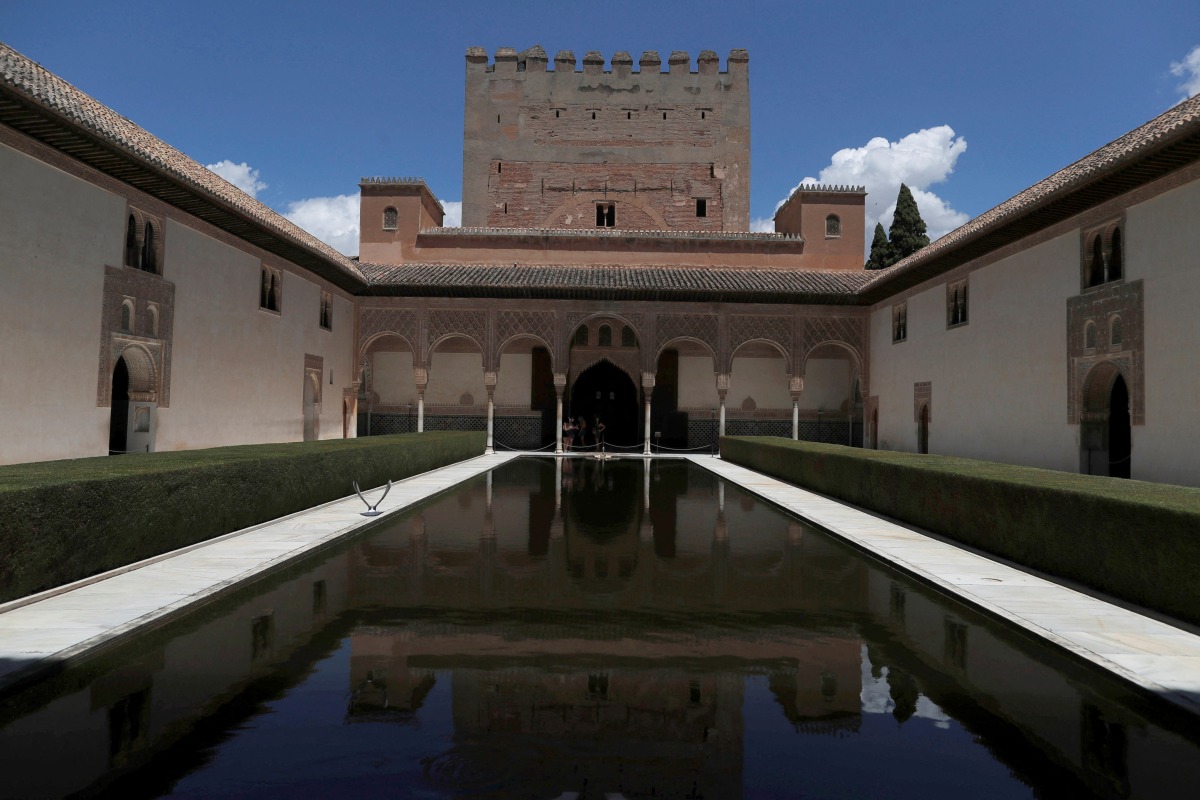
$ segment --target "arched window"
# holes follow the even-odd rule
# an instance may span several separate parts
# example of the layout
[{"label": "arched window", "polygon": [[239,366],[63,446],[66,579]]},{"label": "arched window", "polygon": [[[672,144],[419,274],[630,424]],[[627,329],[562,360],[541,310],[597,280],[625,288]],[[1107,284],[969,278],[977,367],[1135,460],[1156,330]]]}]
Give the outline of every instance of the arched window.
[{"label": "arched window", "polygon": [[156,242],[155,241],[156,232],[152,223],[148,221],[145,223],[142,251],[141,268],[145,271],[157,274]]},{"label": "arched window", "polygon": [[275,311],[280,311],[280,295],[279,278],[277,274],[272,272],[270,278],[270,285],[268,295],[268,309]]},{"label": "arched window", "polygon": [[153,304],[149,304],[147,310],[145,334],[151,338],[157,338],[159,327],[159,314],[157,306]]},{"label": "arched window", "polygon": [[1096,327],[1094,323],[1090,321],[1085,324],[1084,338],[1085,342],[1084,343],[1085,349],[1094,349],[1096,346]]},{"label": "arched window", "polygon": [[269,299],[270,299],[271,278],[270,271],[264,267],[261,271],[260,304],[260,308],[268,308]]},{"label": "arched window", "polygon": [[612,331],[610,326],[606,325],[601,325],[598,332],[598,342],[599,346],[612,346]]},{"label": "arched window", "polygon": [[585,325],[581,325],[576,331],[574,336],[573,343],[575,345],[587,346],[589,343],[589,328]]},{"label": "arched window", "polygon": [[1110,344],[1115,347],[1123,344],[1123,328],[1120,316],[1114,316],[1111,320],[1109,325],[1110,331]]},{"label": "arched window", "polygon": [[637,345],[635,334],[631,327],[627,326],[622,327],[621,340],[621,347],[636,347]]},{"label": "arched window", "polygon": [[397,230],[398,214],[397,208],[389,206],[383,211],[383,230]]},{"label": "arched window", "polygon": [[130,267],[137,268],[140,266],[139,261],[139,254],[137,238],[137,222],[133,214],[129,214],[125,241],[124,260],[125,265]]},{"label": "arched window", "polygon": [[131,301],[127,300],[122,303],[120,328],[123,333],[133,333],[133,307]]},{"label": "arched window", "polygon": [[1091,287],[1101,285],[1104,281],[1103,244],[1101,237],[1098,235],[1092,239],[1092,252],[1091,259],[1089,263],[1089,273],[1088,286]]},{"label": "arched window", "polygon": [[827,238],[833,238],[840,237],[841,233],[840,219],[836,214],[831,214],[826,217],[825,224],[826,229],[825,234]]},{"label": "arched window", "polygon": [[1122,278],[1123,266],[1121,232],[1119,227],[1113,229],[1110,241],[1110,251],[1108,269],[1108,280],[1117,280]]}]

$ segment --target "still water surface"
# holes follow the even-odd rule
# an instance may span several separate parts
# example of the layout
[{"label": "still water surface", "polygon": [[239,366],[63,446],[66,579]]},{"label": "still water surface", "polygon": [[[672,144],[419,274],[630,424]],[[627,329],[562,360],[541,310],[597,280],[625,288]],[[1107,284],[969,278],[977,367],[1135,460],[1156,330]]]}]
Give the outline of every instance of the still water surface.
[{"label": "still water surface", "polygon": [[103,656],[0,700],[0,796],[290,797],[657,798],[1189,796],[1200,781],[1200,729],[1194,719],[1043,648],[875,562],[821,532],[686,462],[519,459],[378,527]]}]

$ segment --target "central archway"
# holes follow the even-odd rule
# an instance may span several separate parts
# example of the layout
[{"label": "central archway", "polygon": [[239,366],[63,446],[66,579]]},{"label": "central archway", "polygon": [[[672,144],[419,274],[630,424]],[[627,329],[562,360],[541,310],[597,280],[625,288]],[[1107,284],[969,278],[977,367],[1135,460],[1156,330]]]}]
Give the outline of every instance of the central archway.
[{"label": "central archway", "polygon": [[603,420],[606,428],[605,436],[607,443],[627,447],[641,444],[642,439],[637,388],[628,374],[605,358],[581,372],[572,387],[569,414],[574,420],[583,417],[587,424],[585,447],[594,444],[593,433],[597,416]]}]

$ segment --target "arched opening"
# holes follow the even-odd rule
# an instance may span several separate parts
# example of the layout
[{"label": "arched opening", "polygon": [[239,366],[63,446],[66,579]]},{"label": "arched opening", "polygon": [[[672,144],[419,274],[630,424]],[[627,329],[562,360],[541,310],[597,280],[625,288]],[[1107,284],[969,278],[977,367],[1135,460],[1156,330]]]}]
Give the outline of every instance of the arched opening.
[{"label": "arched opening", "polygon": [[1132,438],[1129,389],[1125,378],[1113,364],[1106,362],[1093,367],[1084,384],[1080,420],[1081,473],[1126,478],[1131,477],[1131,452]]},{"label": "arched opening", "polygon": [[918,420],[918,453],[923,454],[928,454],[929,450],[929,427],[930,417],[928,405],[922,405],[920,409]]},{"label": "arched opening", "polygon": [[1091,259],[1089,265],[1089,273],[1088,286],[1091,287],[1099,285],[1104,282],[1103,246],[1102,238],[1097,235],[1092,239],[1092,248]]},{"label": "arched opening", "polygon": [[343,403],[343,439],[349,438],[349,432],[353,415],[353,406],[350,398],[344,398]]},{"label": "arched opening", "polygon": [[497,382],[494,392],[495,412],[494,437],[499,446],[525,449],[542,447],[554,441],[557,397],[553,381],[552,360],[546,343],[540,338],[526,334],[519,334],[502,343],[498,356]]},{"label": "arched opening", "polygon": [[155,238],[156,234],[152,223],[146,222],[144,232],[142,260],[142,269],[148,272],[157,273],[158,269],[157,263]]},{"label": "arched opening", "polygon": [[857,352],[842,343],[827,341],[817,345],[810,350],[804,362],[804,390],[799,399],[799,439],[804,440],[849,445],[853,443],[856,426],[861,440],[861,398],[856,398],[856,381],[861,371]]},{"label": "arched opening", "polygon": [[879,449],[878,426],[878,408],[872,409],[870,425],[870,448],[875,450]]},{"label": "arched opening", "polygon": [[139,254],[137,238],[137,222],[134,215],[130,214],[128,218],[125,245],[124,262],[127,267],[139,268]]},{"label": "arched opening", "polygon": [[582,442],[576,437],[576,444],[591,447],[596,444],[594,433],[597,418],[602,419],[605,426],[605,440],[614,445],[629,447],[642,443],[640,420],[639,392],[634,382],[626,372],[607,360],[601,360],[583,371],[576,379],[571,389],[570,415],[577,420],[581,418],[587,423]]},{"label": "arched opening", "polygon": [[306,373],[304,382],[303,405],[303,441],[312,441],[318,439],[319,414],[317,404],[318,393],[312,373]]},{"label": "arched opening", "polygon": [[1113,477],[1130,478],[1131,444],[1131,429],[1128,387],[1123,377],[1118,375],[1114,382],[1110,395],[1108,432],[1109,436],[1109,475]]},{"label": "arched opening", "polygon": [[612,346],[612,330],[610,326],[606,324],[599,326],[598,333],[598,345],[602,347],[607,347]]},{"label": "arched opening", "polygon": [[630,326],[627,325],[622,327],[621,340],[621,347],[637,347],[637,342],[636,337],[634,332]]},{"label": "arched opening", "polygon": [[726,433],[732,435],[760,435],[790,437],[792,401],[789,389],[790,365],[782,349],[777,343],[759,340],[742,343],[734,352],[730,361],[729,387],[726,399],[727,420]]},{"label": "arched opening", "polygon": [[427,384],[425,391],[425,430],[482,430],[485,426],[488,399],[484,368],[483,353],[479,343],[469,336],[454,334],[431,345]]},{"label": "arched opening", "polygon": [[358,413],[358,436],[383,435],[415,432],[417,428],[418,397],[413,350],[405,338],[388,332],[372,339],[365,349],[357,407]]},{"label": "arched opening", "polygon": [[656,383],[652,398],[652,438],[655,432],[662,432],[659,443],[668,447],[683,448],[709,447],[715,443],[718,430],[718,412],[720,400],[716,384],[716,361],[712,352],[708,347],[692,339],[681,338],[669,341],[660,351],[656,364]]},{"label": "arched opening", "polygon": [[110,455],[124,454],[128,449],[129,387],[129,371],[124,357],[118,359],[113,375],[110,409],[110,432],[108,449]]},{"label": "arched opening", "polygon": [[1121,233],[1119,228],[1115,228],[1112,233],[1111,237],[1108,276],[1108,280],[1117,280],[1122,278],[1123,274],[1123,267]]}]

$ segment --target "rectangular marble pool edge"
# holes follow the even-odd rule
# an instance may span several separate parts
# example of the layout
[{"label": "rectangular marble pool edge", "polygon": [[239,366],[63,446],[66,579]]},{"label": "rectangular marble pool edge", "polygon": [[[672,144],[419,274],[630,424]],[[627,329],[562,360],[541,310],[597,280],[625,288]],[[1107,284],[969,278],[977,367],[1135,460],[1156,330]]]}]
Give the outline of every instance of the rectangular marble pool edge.
[{"label": "rectangular marble pool edge", "polygon": [[1200,715],[1200,636],[925,535],[904,526],[787,483],[722,460],[703,456],[688,456],[690,461],[802,518],[903,571],[1068,652],[1191,713]]},{"label": "rectangular marble pool edge", "polygon": [[[307,556],[411,506],[514,459],[520,453],[499,453],[477,457],[397,481],[379,506],[380,516],[364,517],[362,501],[354,495],[247,528],[48,591],[0,605],[0,692],[34,679],[53,669],[60,669],[150,627],[161,625],[195,606]],[[374,503],[382,493],[377,489],[364,493]]]}]

